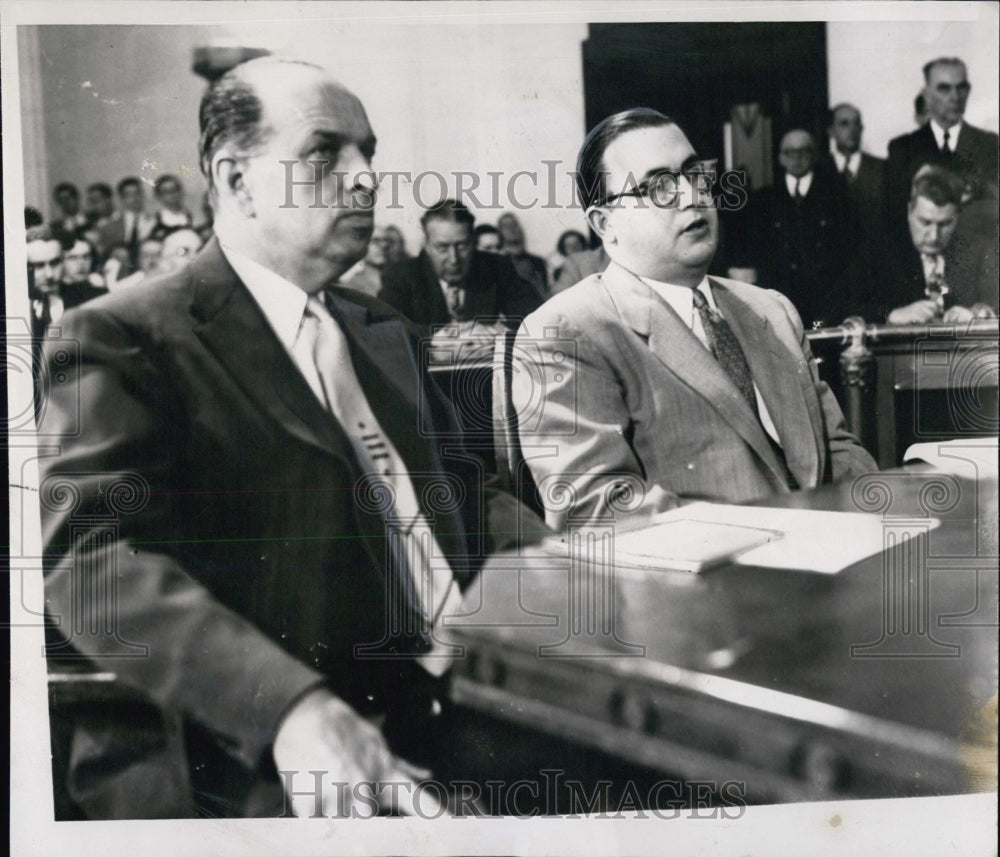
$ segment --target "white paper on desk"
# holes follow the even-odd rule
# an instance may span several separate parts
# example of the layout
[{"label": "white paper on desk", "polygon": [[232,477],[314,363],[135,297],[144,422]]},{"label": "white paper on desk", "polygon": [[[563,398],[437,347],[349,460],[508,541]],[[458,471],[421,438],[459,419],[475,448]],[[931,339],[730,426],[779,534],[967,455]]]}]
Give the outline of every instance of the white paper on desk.
[{"label": "white paper on desk", "polygon": [[[833,574],[883,550],[884,522],[878,514],[838,512],[704,503],[695,503],[659,514],[653,520],[652,529],[661,524],[684,519],[730,526],[735,525],[782,533],[782,537],[746,551],[733,558],[734,564]],[[929,530],[941,525],[939,519],[927,518]],[[894,543],[898,543],[900,536],[897,530],[893,535]]]},{"label": "white paper on desk", "polygon": [[904,462],[915,461],[923,461],[942,471],[955,476],[973,479],[988,477],[996,477],[998,473],[998,437],[965,438],[946,441],[918,443],[910,446],[904,456]]}]

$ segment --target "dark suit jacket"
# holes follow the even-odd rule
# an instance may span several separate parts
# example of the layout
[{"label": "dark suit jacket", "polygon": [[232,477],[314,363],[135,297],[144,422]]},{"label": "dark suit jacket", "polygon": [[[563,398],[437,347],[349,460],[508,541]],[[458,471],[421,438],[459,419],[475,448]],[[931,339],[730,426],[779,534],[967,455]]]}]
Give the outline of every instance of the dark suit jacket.
[{"label": "dark suit jacket", "polygon": [[[322,682],[361,712],[390,711],[415,695],[421,669],[400,659],[365,660],[353,652],[356,644],[379,643],[382,654],[419,651],[427,641],[387,630],[387,599],[399,589],[385,574],[383,520],[353,495],[362,473],[341,427],[320,404],[213,240],[191,263],[174,274],[92,301],[63,316],[63,337],[79,342],[79,359],[59,367],[68,380],[54,386],[42,423],[47,433],[64,434],[60,456],[46,459],[41,490],[47,605],[64,653],[83,653],[96,668],[114,671],[139,701],[74,712],[74,741],[69,774],[69,792],[90,816],[103,818],[275,814],[283,804],[269,749],[283,714],[300,695]],[[486,553],[515,544],[517,502],[491,489],[477,460],[460,455],[450,405],[417,368],[415,333],[393,310],[373,298],[345,289],[332,289],[332,311],[347,335],[356,372],[376,415],[407,465],[417,494],[460,583],[467,583]],[[84,585],[112,591],[117,637],[73,631],[69,618],[98,614],[94,599],[79,600]]]},{"label": "dark suit jacket", "polygon": [[[541,304],[542,299],[533,286],[519,277],[509,259],[501,255],[476,251],[474,255],[466,283],[465,314],[467,318],[493,318],[503,313],[512,327]],[[451,319],[440,283],[425,252],[421,252],[419,256],[407,259],[385,268],[382,277],[382,288],[379,297],[415,323],[427,327],[449,323]]]},{"label": "dark suit jacket", "polygon": [[[789,491],[786,475],[761,424],[725,370],[666,302],[641,280],[613,262],[607,269],[558,294],[525,320],[516,341],[522,355],[536,355],[536,371],[515,373],[512,388],[515,407],[532,417],[519,423],[521,447],[544,500],[551,498],[546,521],[561,530],[571,514],[588,519],[633,507],[656,513],[685,501],[744,502]],[[802,488],[878,469],[874,461],[847,431],[838,403],[820,377],[793,305],[778,293],[732,280],[710,277],[715,299],[741,345],[753,377],[777,429],[788,467]],[[538,388],[545,390],[544,403],[537,405]]]},{"label": "dark suit jacket", "polygon": [[840,176],[817,164],[808,195],[798,204],[789,193],[783,173],[772,186],[761,189],[753,195],[738,228],[742,233],[735,242],[743,259],[742,266],[756,267],[759,282],[783,293],[792,301],[806,326],[819,319],[835,324],[842,320],[843,302],[855,274],[850,269],[853,247],[857,245],[858,228],[849,208],[844,182]]},{"label": "dark suit jacket", "polygon": [[[969,307],[976,303],[984,303],[998,311],[998,256],[996,243],[957,231],[945,252],[945,278],[950,289],[945,306],[958,305]],[[925,281],[922,262],[918,252],[909,241],[907,246],[889,256],[882,288],[874,291],[871,297],[870,321],[883,322],[891,310],[925,298]]]},{"label": "dark suit jacket", "polygon": [[949,159],[939,151],[929,122],[919,129],[891,140],[889,144],[887,174],[887,224],[892,240],[905,239],[907,206],[913,177],[921,166],[928,164],[947,167],[958,175],[965,184],[973,200],[996,200],[998,196],[998,136],[965,123],[960,133],[957,148]]}]

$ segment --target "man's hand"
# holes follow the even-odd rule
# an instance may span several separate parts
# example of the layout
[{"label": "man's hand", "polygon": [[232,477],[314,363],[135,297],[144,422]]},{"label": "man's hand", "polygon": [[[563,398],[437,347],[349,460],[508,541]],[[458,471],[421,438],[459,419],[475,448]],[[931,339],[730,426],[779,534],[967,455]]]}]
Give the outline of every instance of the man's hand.
[{"label": "man's hand", "polygon": [[940,307],[936,301],[929,299],[922,299],[905,306],[894,309],[888,314],[887,323],[895,325],[931,323],[938,314]]},{"label": "man's hand", "polygon": [[[361,717],[345,703],[325,689],[318,689],[303,697],[284,718],[274,742],[273,756],[295,814],[299,817],[333,817],[350,815],[360,792],[365,799],[360,809],[366,816],[374,814],[373,802],[382,810],[390,810],[404,814],[412,814],[417,780],[430,778],[429,772],[419,770],[393,754],[379,730]],[[426,817],[435,817],[441,812],[432,792],[424,791],[420,797],[421,812]],[[319,784],[312,771],[322,771]]]},{"label": "man's hand", "polygon": [[946,310],[943,316],[944,323],[959,323],[971,321],[975,316],[971,309],[959,305],[955,305]]}]

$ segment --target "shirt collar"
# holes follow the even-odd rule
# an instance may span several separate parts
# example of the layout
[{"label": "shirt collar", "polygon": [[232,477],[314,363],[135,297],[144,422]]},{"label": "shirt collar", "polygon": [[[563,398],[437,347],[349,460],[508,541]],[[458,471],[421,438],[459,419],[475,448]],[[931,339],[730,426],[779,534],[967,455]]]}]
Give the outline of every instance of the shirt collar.
[{"label": "shirt collar", "polygon": [[[665,300],[690,329],[694,327],[694,308],[691,287],[657,281],[646,277],[639,278]],[[707,276],[702,279],[697,288],[705,296],[708,304],[713,309],[717,309]]]},{"label": "shirt collar", "polygon": [[[964,122],[960,120],[957,124],[948,129],[949,139],[949,148],[953,151],[955,150]],[[929,125],[934,136],[938,149],[942,148],[945,129],[938,125],[935,120],[931,119]]]},{"label": "shirt collar", "polygon": [[297,337],[309,295],[295,284],[221,242],[220,248],[227,260],[249,291],[277,336],[286,350],[291,351]]},{"label": "shirt collar", "polygon": [[798,179],[788,173],[785,174],[786,185],[788,190],[789,195],[794,196],[796,184],[797,180],[799,184],[799,191],[802,196],[807,195],[811,186],[811,182],[813,178],[813,172],[811,171]]},{"label": "shirt collar", "polygon": [[861,152],[860,148],[850,155],[845,155],[837,149],[835,141],[831,140],[830,145],[830,150],[838,172],[843,172],[846,161],[852,175],[857,175],[858,170],[861,158]]}]

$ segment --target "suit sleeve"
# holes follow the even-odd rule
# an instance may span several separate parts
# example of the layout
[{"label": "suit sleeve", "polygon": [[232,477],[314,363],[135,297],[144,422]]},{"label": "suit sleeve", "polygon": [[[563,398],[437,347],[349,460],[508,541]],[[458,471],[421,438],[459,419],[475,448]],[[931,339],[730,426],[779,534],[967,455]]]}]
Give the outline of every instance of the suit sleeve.
[{"label": "suit sleeve", "polygon": [[823,421],[822,431],[829,464],[829,479],[836,481],[878,471],[878,466],[872,457],[849,431],[841,408],[826,382],[822,381],[800,318],[792,303],[782,293],[772,290],[767,293],[776,299],[782,306],[791,324],[808,367],[819,404]]},{"label": "suit sleeve", "polygon": [[381,288],[376,297],[391,306],[407,318],[411,318],[413,314],[411,305],[413,294],[412,286],[407,275],[406,262],[388,266],[382,271]]},{"label": "suit sleeve", "polygon": [[140,691],[162,708],[177,711],[211,731],[232,754],[253,769],[270,746],[285,710],[302,694],[323,681],[322,675],[298,661],[252,624],[220,603],[185,567],[186,538],[183,523],[191,514],[190,500],[176,490],[177,449],[184,443],[180,406],[152,355],[156,352],[141,336],[107,312],[84,307],[64,316],[62,342],[78,342],[78,354],[67,360],[60,343],[46,343],[48,361],[66,380],[53,386],[43,417],[44,432],[61,437],[60,455],[45,462],[41,492],[47,612],[73,647],[101,669],[113,671],[122,683]]},{"label": "suit sleeve", "polygon": [[[600,515],[660,511],[679,505],[677,495],[647,481],[640,461],[630,442],[631,424],[623,382],[592,340],[564,315],[538,313],[527,319],[518,332],[515,347],[520,367],[515,367],[512,388],[513,405],[519,417],[519,435],[522,453],[534,478],[546,510],[546,523],[558,532],[565,529],[571,515],[589,521]],[[543,335],[543,329],[559,329],[559,338]]]}]

